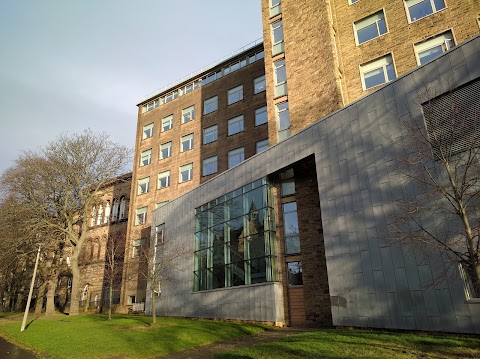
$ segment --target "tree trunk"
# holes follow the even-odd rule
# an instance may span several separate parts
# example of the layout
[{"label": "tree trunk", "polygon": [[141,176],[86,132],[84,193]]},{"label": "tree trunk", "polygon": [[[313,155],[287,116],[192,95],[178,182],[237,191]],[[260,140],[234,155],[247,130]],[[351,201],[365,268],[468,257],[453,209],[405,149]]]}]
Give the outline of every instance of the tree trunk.
[{"label": "tree trunk", "polygon": [[152,315],[152,324],[156,324],[156,299],[155,294],[153,290],[153,288],[151,288],[151,297]]},{"label": "tree trunk", "polygon": [[109,307],[108,316],[108,320],[111,320],[112,313],[113,297],[112,299],[113,293],[113,279],[110,279],[109,288]]},{"label": "tree trunk", "polygon": [[78,258],[72,258],[71,260],[72,282],[71,293],[70,306],[69,315],[79,315],[79,305],[80,283],[80,274],[78,266]]},{"label": "tree trunk", "polygon": [[44,281],[40,287],[39,286],[37,297],[35,309],[35,315],[41,315],[43,307],[44,297],[45,292],[47,284],[46,280],[45,283]]},{"label": "tree trunk", "polygon": [[45,315],[48,316],[56,314],[54,299],[55,297],[56,286],[57,278],[55,277],[48,280],[48,284],[47,299]]}]

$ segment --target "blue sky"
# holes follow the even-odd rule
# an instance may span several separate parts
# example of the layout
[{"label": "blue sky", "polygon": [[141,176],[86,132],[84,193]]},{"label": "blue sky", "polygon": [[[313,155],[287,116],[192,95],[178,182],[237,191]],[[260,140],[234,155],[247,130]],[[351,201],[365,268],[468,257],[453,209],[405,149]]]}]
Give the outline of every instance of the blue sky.
[{"label": "blue sky", "polygon": [[61,133],[73,133],[89,128],[97,132],[107,131],[113,140],[133,148],[137,121],[137,103],[146,95],[238,49],[262,36],[261,11],[261,0],[185,0],[181,1],[117,0],[0,0],[0,173],[13,164],[21,151],[43,147]]}]

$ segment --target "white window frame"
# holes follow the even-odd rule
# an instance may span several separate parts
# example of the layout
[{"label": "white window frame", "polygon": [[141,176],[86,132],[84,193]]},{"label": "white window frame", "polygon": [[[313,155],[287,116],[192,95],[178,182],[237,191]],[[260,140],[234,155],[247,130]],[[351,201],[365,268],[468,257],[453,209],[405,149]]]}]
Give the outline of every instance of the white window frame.
[{"label": "white window frame", "polygon": [[[281,19],[271,24],[271,28],[272,50],[272,54],[273,56],[284,52],[284,41],[283,24]],[[275,41],[275,33],[277,30],[277,33],[281,34],[280,39],[279,39]]]},{"label": "white window frame", "polygon": [[[388,28],[386,23],[384,9],[377,12],[357,21],[356,20],[353,24],[356,44],[357,46],[370,41],[374,39],[384,35],[388,33]],[[360,43],[358,37],[358,31],[370,26],[376,24],[377,35],[371,38]],[[385,27],[386,31],[384,33],[380,33],[379,21],[383,20],[385,23]]]},{"label": "white window frame", "polygon": [[243,85],[239,85],[241,86],[238,86],[229,90],[228,91],[228,98],[227,102],[229,106],[230,105],[238,102],[243,100]]},{"label": "white window frame", "polygon": [[149,149],[141,152],[140,167],[142,167],[151,164],[152,154],[152,149]]},{"label": "white window frame", "polygon": [[[163,172],[158,174],[157,179],[157,189],[160,189],[167,188],[170,186],[170,182],[171,174],[170,170]],[[162,179],[165,179],[165,185],[162,185]]]},{"label": "white window frame", "polygon": [[218,96],[215,96],[208,99],[204,100],[204,109],[203,114],[205,115],[214,112],[218,110]]},{"label": "white window frame", "polygon": [[[216,142],[218,139],[218,125],[214,125],[203,129],[203,144],[207,144],[209,143]],[[213,135],[211,136],[215,138],[207,142],[206,139],[208,135]]]},{"label": "white window frame", "polygon": [[[275,105],[276,114],[277,120],[277,129],[278,141],[281,141],[289,137],[291,133],[290,128],[290,123],[289,106],[288,101],[284,101]],[[285,120],[281,121],[282,116],[285,116]],[[284,122],[283,126],[281,128],[280,123]]]},{"label": "white window frame", "polygon": [[146,178],[139,179],[137,185],[137,195],[141,195],[145,194],[149,192],[149,187],[150,177],[146,177]]},{"label": "white window frame", "polygon": [[[245,160],[244,149],[244,147],[240,147],[232,150],[228,152],[228,167],[231,168],[235,167],[236,166]],[[236,163],[232,164],[231,161],[237,159],[238,157],[239,161],[240,162]]]},{"label": "white window frame", "polygon": [[256,152],[257,154],[262,152],[266,150],[269,146],[269,142],[268,138],[257,142],[256,143]]},{"label": "white window frame", "polygon": [[[387,54],[387,55],[364,64],[360,65],[360,71],[362,86],[363,90],[367,90],[382,85],[396,79],[396,72],[394,64],[392,54]],[[382,67],[384,74],[385,82],[376,85],[371,87],[367,88],[365,82],[365,75]],[[387,67],[390,63],[393,68],[395,75],[394,79],[389,79],[387,72]]]},{"label": "white window frame", "polygon": [[[159,152],[160,159],[164,159],[168,158],[172,156],[172,141],[165,143],[160,145],[160,154]],[[164,156],[163,151],[166,150],[167,150],[167,154],[168,155]]]},{"label": "white window frame", "polygon": [[143,126],[142,139],[143,140],[147,139],[153,136],[154,127],[154,123],[150,123],[150,124]]},{"label": "white window frame", "polygon": [[164,201],[156,203],[156,209],[160,208],[164,206],[170,202],[168,201]]},{"label": "white window frame", "polygon": [[172,129],[173,127],[173,114],[168,116],[167,116],[162,119],[162,125],[161,132],[165,132]]},{"label": "white window frame", "polygon": [[465,297],[468,302],[479,302],[480,304],[480,298],[475,296],[475,293],[471,279],[464,267],[460,262],[458,266],[464,289]]},{"label": "white window frame", "polygon": [[181,122],[182,124],[187,123],[194,120],[195,110],[195,106],[193,105],[189,107],[182,110],[182,118]]},{"label": "white window frame", "polygon": [[287,83],[287,78],[285,60],[284,58],[273,63],[274,71],[274,96],[275,98],[286,95],[288,90]]},{"label": "white window frame", "polygon": [[348,0],[350,6],[351,5],[352,5],[358,2],[360,0]]},{"label": "white window frame", "polygon": [[263,75],[254,79],[254,94],[257,94],[266,91],[266,84],[265,75]]},{"label": "white window frame", "polygon": [[180,152],[186,152],[192,150],[194,146],[194,134],[192,133],[181,137],[180,144]]},{"label": "white window frame", "polygon": [[[193,163],[190,163],[179,167],[179,183],[182,183],[190,181],[193,179]],[[186,174],[186,178],[184,180],[183,175],[184,174]]]},{"label": "white window frame", "polygon": [[[202,172],[203,176],[207,176],[218,172],[218,160],[217,156],[211,156],[213,157],[205,158],[203,161]],[[212,169],[208,171],[205,169],[210,169],[210,168]]]},{"label": "white window frame", "polygon": [[[407,16],[408,22],[411,23],[418,21],[436,13],[447,8],[447,7],[444,0],[444,4],[445,6],[441,9],[436,9],[435,3],[434,0],[404,0],[404,4]],[[411,19],[410,10],[411,7],[425,1],[426,2],[430,2],[431,7],[432,9],[432,13],[417,19]]]},{"label": "white window frame", "polygon": [[420,53],[424,52],[439,46],[443,47],[442,48],[442,53],[447,51],[454,47],[455,47],[455,43],[451,29],[450,30],[418,43],[414,44],[414,50],[418,66],[422,65],[420,59]]},{"label": "white window frame", "polygon": [[269,4],[270,6],[270,18],[271,18],[280,14],[281,14],[282,11],[281,6],[281,0],[270,0]]},{"label": "white window frame", "polygon": [[[259,126],[268,123],[268,115],[267,106],[262,106],[264,107],[258,108],[255,111],[255,126]],[[264,122],[259,123],[259,116],[263,114],[265,114],[265,118]]]},{"label": "white window frame", "polygon": [[240,115],[228,120],[228,136],[231,136],[244,131],[244,119],[243,115]]},{"label": "white window frame", "polygon": [[146,205],[145,207],[141,207],[136,209],[135,224],[136,225],[141,225],[145,224],[147,219],[147,214],[148,208]]}]

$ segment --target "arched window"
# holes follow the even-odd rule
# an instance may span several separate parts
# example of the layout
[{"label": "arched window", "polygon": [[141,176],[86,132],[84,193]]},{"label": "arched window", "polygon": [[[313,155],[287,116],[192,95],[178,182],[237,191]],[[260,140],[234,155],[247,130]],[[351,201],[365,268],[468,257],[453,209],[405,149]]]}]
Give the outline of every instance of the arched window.
[{"label": "arched window", "polygon": [[101,259],[100,258],[101,252],[101,243],[99,240],[97,250],[97,260]]},{"label": "arched window", "polygon": [[103,204],[100,204],[98,212],[96,224],[99,225],[102,223],[103,211]]},{"label": "arched window", "polygon": [[87,300],[88,293],[88,289],[89,285],[87,283],[87,286],[86,284],[82,293],[82,299],[80,300],[84,301]]},{"label": "arched window", "polygon": [[120,210],[119,219],[121,220],[125,218],[126,202],[125,196],[122,196],[120,200]]},{"label": "arched window", "polygon": [[105,224],[109,222],[110,218],[111,207],[109,199],[106,204],[105,211],[104,222]]},{"label": "arched window", "polygon": [[92,209],[91,218],[91,226],[94,226],[95,225],[96,215],[97,213],[95,205]]},{"label": "arched window", "polygon": [[113,222],[117,221],[118,217],[119,207],[119,203],[117,199],[114,199],[113,201],[112,218],[112,222]]}]

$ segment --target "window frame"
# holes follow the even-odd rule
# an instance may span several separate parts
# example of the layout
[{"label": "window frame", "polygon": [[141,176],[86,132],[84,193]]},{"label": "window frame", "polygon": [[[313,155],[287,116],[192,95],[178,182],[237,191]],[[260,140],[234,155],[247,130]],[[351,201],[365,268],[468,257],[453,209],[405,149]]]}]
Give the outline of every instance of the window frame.
[{"label": "window frame", "polygon": [[[218,109],[218,96],[214,96],[205,100],[204,101],[203,111],[203,115],[206,115],[217,111]],[[212,106],[212,109],[209,109],[207,112],[207,106]]]},{"label": "window frame", "polygon": [[[202,175],[204,176],[208,176],[214,174],[218,172],[218,159],[217,155],[203,159],[202,162]],[[205,167],[210,165],[213,165],[214,169],[210,172],[206,173],[205,169],[207,168]]]},{"label": "window frame", "polygon": [[[276,118],[277,124],[277,132],[278,140],[279,142],[284,140],[289,137],[290,137],[291,131],[290,133],[291,123],[290,124],[289,106],[288,101],[284,101],[275,105]],[[287,116],[288,120],[284,122],[286,123],[288,122],[288,126],[280,126],[281,122],[282,123],[281,119],[281,114],[286,113],[282,116]],[[279,108],[284,106],[285,105],[287,106],[284,108]]]},{"label": "window frame", "polygon": [[[180,151],[181,153],[190,151],[191,150],[194,148],[194,133],[190,133],[190,134],[183,136],[180,139]],[[183,144],[187,144],[188,146],[186,149]]]},{"label": "window frame", "polygon": [[[237,116],[228,120],[228,136],[232,136],[236,134],[240,133],[244,131],[244,118],[243,114],[238,116]],[[231,131],[231,128],[233,128],[235,132]]]},{"label": "window frame", "polygon": [[[189,163],[179,167],[179,183],[184,183],[193,180],[193,163]],[[187,179],[184,180],[183,177],[183,172],[184,172],[187,171]]]},{"label": "window frame", "polygon": [[[149,149],[141,152],[140,161],[140,167],[143,167],[151,164],[152,156],[152,149]],[[145,159],[147,163],[143,163],[145,162]]]},{"label": "window frame", "polygon": [[[254,82],[254,95],[266,91],[266,83],[265,74],[254,79],[253,84]],[[260,83],[260,86],[257,85]]]},{"label": "window frame", "polygon": [[285,59],[279,59],[281,60],[274,61],[273,64],[274,87],[274,98],[275,98],[287,95],[288,90],[287,79],[286,66]]},{"label": "window frame", "polygon": [[[356,45],[358,46],[368,42],[372,40],[387,34],[388,32],[388,28],[385,16],[385,12],[383,8],[378,11],[363,18],[358,20],[353,23],[354,32]],[[358,35],[358,31],[366,28],[374,24],[376,24],[377,35],[364,41],[360,42]],[[379,21],[383,20],[385,24],[385,33],[380,33]],[[376,16],[378,18],[380,13],[382,17],[375,20]]]},{"label": "window frame", "polygon": [[138,180],[137,181],[137,195],[139,196],[141,195],[146,194],[150,191],[149,190],[150,177],[146,177]]},{"label": "window frame", "polygon": [[[171,172],[172,171],[168,170],[161,173],[158,173],[157,178],[157,189],[160,190],[169,187],[171,182]],[[161,186],[161,179],[162,179],[165,178],[165,186]]]},{"label": "window frame", "polygon": [[[359,70],[361,79],[362,87],[364,91],[383,85],[396,79],[397,78],[393,56],[391,53],[390,53],[383,56],[363,64],[359,64]],[[365,79],[365,75],[379,69],[383,69],[383,72],[385,81],[381,83],[368,87],[366,86]],[[387,66],[392,65],[393,72],[394,74],[394,78],[390,79],[388,75],[388,71]]]},{"label": "window frame", "polygon": [[[159,157],[161,160],[169,158],[172,156],[172,145],[173,145],[172,141],[170,141],[160,145],[160,150]],[[163,152],[166,148],[167,152],[167,156],[165,156],[164,157]]]},{"label": "window frame", "polygon": [[244,97],[243,90],[243,85],[239,85],[227,91],[227,105],[231,105],[238,102],[242,101]]},{"label": "window frame", "polygon": [[142,225],[146,224],[147,219],[148,207],[149,206],[143,206],[145,207],[140,207],[136,209],[135,214],[135,225]]},{"label": "window frame", "polygon": [[[257,142],[256,143],[256,154],[260,153],[266,150],[269,146],[269,142],[268,138]],[[261,146],[259,152],[259,145]],[[265,144],[266,142],[266,146]]]},{"label": "window frame", "polygon": [[278,15],[282,13],[281,2],[281,0],[270,0],[269,3],[269,14],[270,18],[271,18]]},{"label": "window frame", "polygon": [[[245,159],[245,152],[244,147],[241,147],[230,150],[228,153],[228,167],[229,169],[234,167],[238,165],[244,161]],[[238,163],[231,165],[231,159],[239,155],[240,155],[241,159]]]},{"label": "window frame", "polygon": [[[173,127],[173,123],[174,115],[172,114],[167,116],[166,115],[163,119],[162,117],[162,123],[161,132],[165,132],[172,129]],[[165,126],[165,125],[167,122],[168,120],[168,126]]]},{"label": "window frame", "polygon": [[[272,56],[274,56],[280,54],[284,52],[284,39],[283,24],[282,19],[280,19],[270,24],[271,35],[272,45]],[[280,29],[280,32],[277,32],[277,34],[281,34],[281,38],[277,42],[275,39],[276,30],[277,30]]]},{"label": "window frame", "polygon": [[142,136],[142,140],[145,140],[149,138],[153,137],[154,129],[154,124],[153,122],[147,125],[143,126]]},{"label": "window frame", "polygon": [[[182,117],[181,124],[184,124],[193,121],[195,116],[195,106],[193,105],[181,110],[182,111]],[[189,118],[187,121],[184,119]]]},{"label": "window frame", "polygon": [[[268,123],[268,113],[267,106],[262,106],[262,107],[255,109],[255,126],[260,126],[264,124]],[[257,122],[259,114],[262,114],[265,113],[265,121],[261,123]]]},{"label": "window frame", "polygon": [[[435,4],[435,0],[403,0],[404,5],[408,23],[413,23],[420,20],[432,15],[447,8],[447,3],[446,5],[445,0],[442,0],[444,4],[443,8],[437,10]],[[432,11],[433,12],[429,14],[417,19],[411,20],[410,8],[424,1],[429,2],[431,6]],[[408,2],[412,2],[412,4],[408,6]]]},{"label": "window frame", "polygon": [[[203,129],[203,145],[215,142],[218,140],[218,125],[216,124],[211,126],[210,126]],[[213,129],[213,128],[215,129],[211,131],[214,135],[214,139],[210,141],[207,142],[205,141],[206,137],[207,134],[210,134],[210,131],[207,132],[207,130]]]},{"label": "window frame", "polygon": [[[448,51],[456,46],[456,45],[452,30],[448,30],[442,33],[441,33],[419,42],[413,44],[415,56],[416,57],[417,65],[420,66],[436,58],[441,55],[441,54],[426,61],[426,62],[422,63],[420,58],[420,54],[424,52],[435,48],[441,46],[442,50],[442,54]],[[447,41],[450,41],[450,45],[447,45]]]}]

